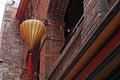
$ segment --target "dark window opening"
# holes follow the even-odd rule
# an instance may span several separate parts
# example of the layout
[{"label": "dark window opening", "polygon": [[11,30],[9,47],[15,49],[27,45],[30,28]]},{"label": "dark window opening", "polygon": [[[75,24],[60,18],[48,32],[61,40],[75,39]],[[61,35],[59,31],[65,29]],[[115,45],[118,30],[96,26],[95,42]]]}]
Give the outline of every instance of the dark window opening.
[{"label": "dark window opening", "polygon": [[83,14],[83,9],[84,11],[83,6],[83,0],[69,0],[69,2],[65,13],[64,20],[65,22],[65,26],[64,31],[65,29],[64,35],[65,39],[67,39],[71,33],[77,23]]}]

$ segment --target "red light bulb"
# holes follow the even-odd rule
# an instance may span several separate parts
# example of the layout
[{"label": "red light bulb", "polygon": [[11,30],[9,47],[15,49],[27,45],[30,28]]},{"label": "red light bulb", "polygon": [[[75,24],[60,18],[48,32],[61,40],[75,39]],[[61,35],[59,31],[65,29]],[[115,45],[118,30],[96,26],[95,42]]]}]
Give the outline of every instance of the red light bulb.
[{"label": "red light bulb", "polygon": [[50,37],[50,33],[48,33],[47,36]]},{"label": "red light bulb", "polygon": [[70,32],[70,29],[67,29],[67,32]]},{"label": "red light bulb", "polygon": [[64,29],[62,28],[64,27],[60,26],[60,30]]}]

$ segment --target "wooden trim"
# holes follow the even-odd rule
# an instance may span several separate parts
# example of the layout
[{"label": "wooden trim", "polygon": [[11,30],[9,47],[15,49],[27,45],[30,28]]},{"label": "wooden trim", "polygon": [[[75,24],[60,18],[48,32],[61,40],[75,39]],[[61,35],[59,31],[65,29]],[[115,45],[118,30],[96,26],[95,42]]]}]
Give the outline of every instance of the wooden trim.
[{"label": "wooden trim", "polygon": [[77,80],[82,79],[80,80],[85,80],[86,76],[92,72],[96,67],[98,67],[99,64],[105,59],[106,59],[107,56],[110,55],[113,50],[113,48],[114,50],[119,43],[120,45],[120,38],[117,37],[120,37],[119,33],[120,35],[120,29],[119,32],[116,33],[112,38],[113,39],[109,39],[111,40],[103,47],[104,48],[99,51],[99,52],[90,62],[85,68],[82,72],[81,71],[77,78]]},{"label": "wooden trim", "polygon": [[84,62],[85,64],[87,60],[88,61],[91,56],[93,56],[96,51],[96,48],[99,48],[102,43],[104,43],[105,40],[117,29],[120,22],[120,10],[115,16],[109,23],[108,26],[107,24],[105,28],[97,38],[89,48],[84,54],[78,61],[74,66],[67,74],[64,79],[64,80],[68,80],[72,79],[72,76],[73,78],[76,74],[76,72],[77,74],[79,70],[82,69],[83,65],[84,67]]},{"label": "wooden trim", "polygon": [[[119,27],[117,26],[119,22],[119,18],[120,16],[117,15],[114,20],[112,20],[114,17],[118,13],[120,6],[119,4],[120,2],[117,2],[116,5],[114,5],[114,7],[109,11],[109,13],[107,13],[107,14],[99,25],[99,28],[96,31],[93,36],[90,38],[90,40],[86,43],[87,45],[85,45],[82,47],[83,48],[78,51],[78,53],[75,56],[73,56],[73,58],[72,58],[71,62],[67,63],[68,66],[65,67],[65,66],[63,72],[59,74],[59,76],[58,79],[63,80],[64,78],[66,78],[66,80],[70,80],[71,78],[73,78],[80,69],[84,67],[84,65],[85,65],[86,61],[89,61],[89,59],[88,58],[90,58],[91,56],[94,56],[95,54],[92,54],[95,53],[95,49],[97,51],[97,50],[93,47],[100,48],[100,46],[104,44],[104,43],[116,30]],[[51,73],[50,73],[48,79],[51,80],[53,77],[56,77],[54,76],[57,71],[56,72],[57,68],[59,68],[61,65],[60,65],[65,56],[65,51],[63,51],[63,53],[60,55],[59,59],[57,60],[53,70],[51,71]],[[88,55],[88,57],[87,58],[85,58],[85,60],[83,62],[81,61],[82,62],[82,65],[81,64],[78,64],[81,58],[81,55],[84,55],[82,56],[84,60],[84,57],[83,56],[85,56],[86,55],[87,56]],[[112,21],[114,24],[111,25],[111,24],[109,24],[110,22],[112,20]],[[89,51],[92,51],[94,49],[94,51],[93,52],[89,52]],[[89,53],[92,53],[91,55],[88,55]],[[109,24],[109,26],[107,26]],[[88,50],[88,51],[85,51]],[[87,54],[84,53],[87,53]],[[77,66],[79,66],[77,67]],[[82,66],[80,67],[80,66]],[[76,68],[78,68],[76,69]],[[116,20],[116,21],[115,21]],[[115,22],[115,23],[114,22]],[[88,53],[87,52],[88,52]]]},{"label": "wooden trim", "polygon": [[103,80],[105,76],[107,76],[114,68],[115,70],[115,66],[116,68],[119,64],[120,66],[120,61],[119,63],[120,59],[120,54],[119,52],[118,56],[114,57],[116,58],[114,59],[101,71],[98,75],[93,78],[93,80],[98,80],[96,79]]}]

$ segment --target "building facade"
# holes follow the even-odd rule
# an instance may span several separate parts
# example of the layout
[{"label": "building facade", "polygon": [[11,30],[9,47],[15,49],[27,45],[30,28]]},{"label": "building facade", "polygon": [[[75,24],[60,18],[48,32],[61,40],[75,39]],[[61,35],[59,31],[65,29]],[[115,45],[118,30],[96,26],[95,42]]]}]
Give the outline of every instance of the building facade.
[{"label": "building facade", "polygon": [[[98,80],[111,79],[116,80],[120,78],[119,75],[120,71],[119,70],[120,62],[119,64],[120,58],[119,60],[120,44],[120,11],[120,1],[118,0],[65,0],[21,0],[19,8],[17,12],[16,18],[18,19],[20,23],[23,21],[27,19],[36,19],[41,21],[45,24],[46,28],[47,29],[46,34],[39,44],[35,47],[33,58],[32,74],[31,76],[32,80],[93,80]],[[27,72],[27,62],[26,64],[28,49],[28,47],[25,43],[24,50],[23,69],[23,73],[22,78],[26,80],[27,77],[28,79]]]},{"label": "building facade", "polygon": [[20,35],[18,22],[15,17],[17,11],[18,5],[14,4],[10,1],[11,2],[7,2],[5,6],[5,9],[3,18],[2,22],[1,37],[0,36],[1,44],[0,53],[0,57],[3,61],[0,66],[1,66],[0,70],[1,69],[0,73],[1,71],[1,77],[0,79],[3,80],[10,80],[8,79],[20,80],[20,76],[22,71],[21,66],[22,68],[22,64],[23,50],[23,41]]}]

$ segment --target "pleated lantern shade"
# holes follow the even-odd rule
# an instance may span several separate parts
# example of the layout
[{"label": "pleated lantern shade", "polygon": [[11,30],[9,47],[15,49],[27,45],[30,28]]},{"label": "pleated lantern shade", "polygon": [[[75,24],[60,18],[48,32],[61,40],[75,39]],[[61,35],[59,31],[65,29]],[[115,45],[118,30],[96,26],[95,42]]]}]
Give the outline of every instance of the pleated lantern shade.
[{"label": "pleated lantern shade", "polygon": [[45,33],[46,29],[43,23],[38,20],[30,19],[31,20],[27,20],[23,22],[22,23],[20,26],[20,31],[23,38],[25,42],[26,42],[29,47],[29,49],[32,49],[41,39]]},{"label": "pleated lantern shade", "polygon": [[[38,20],[30,19],[32,20],[27,20],[23,22],[22,23],[20,26],[20,31],[23,38],[25,42],[29,47],[29,50],[32,50],[37,43],[38,45],[38,41],[39,43],[41,39],[45,33],[46,29],[43,23]],[[27,68],[28,66],[27,70],[28,68],[27,73],[28,77],[30,77],[32,73],[32,54],[30,51],[28,59],[28,65]]]}]

